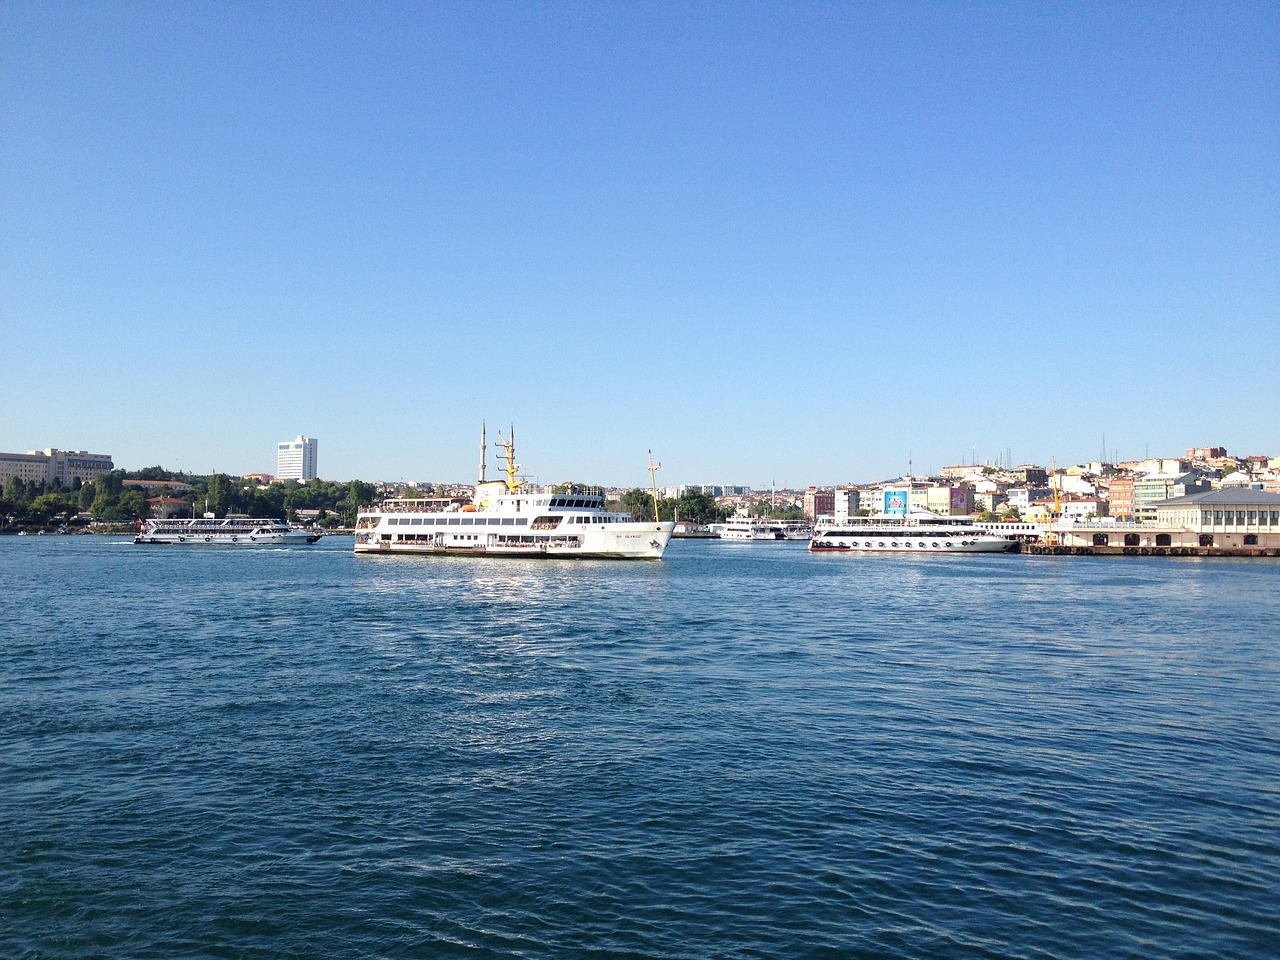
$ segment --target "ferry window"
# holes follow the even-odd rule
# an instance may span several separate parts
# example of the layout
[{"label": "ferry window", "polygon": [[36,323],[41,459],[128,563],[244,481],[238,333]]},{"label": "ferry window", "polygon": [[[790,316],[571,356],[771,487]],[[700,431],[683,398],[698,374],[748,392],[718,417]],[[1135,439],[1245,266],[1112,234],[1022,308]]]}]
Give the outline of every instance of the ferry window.
[{"label": "ferry window", "polygon": [[1209,524],[1211,521],[1211,511],[1202,511],[1201,522],[1203,524]]},{"label": "ferry window", "polygon": [[1244,536],[1244,546],[1256,546],[1258,541],[1256,534],[1249,534]]},{"label": "ferry window", "polygon": [[1223,519],[1223,512],[1219,510],[1214,511],[1214,523],[1218,524],[1222,523]]},{"label": "ferry window", "polygon": [[1256,511],[1248,511],[1248,524],[1252,525],[1256,523]]},{"label": "ferry window", "polygon": [[1280,511],[1270,511],[1271,524],[1274,525],[1280,523]]},{"label": "ferry window", "polygon": [[460,525],[460,518],[449,518],[447,522],[450,525]]},{"label": "ferry window", "polygon": [[422,518],[414,518],[411,520],[411,524],[416,525],[422,525],[424,521]]},{"label": "ferry window", "polygon": [[475,519],[471,518],[461,518],[461,525],[473,525]]}]

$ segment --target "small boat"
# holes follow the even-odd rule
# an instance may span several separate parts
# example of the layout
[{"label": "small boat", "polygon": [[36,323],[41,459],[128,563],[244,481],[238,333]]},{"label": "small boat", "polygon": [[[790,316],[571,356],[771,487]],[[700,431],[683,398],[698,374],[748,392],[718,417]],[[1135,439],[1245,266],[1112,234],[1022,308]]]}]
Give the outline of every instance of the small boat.
[{"label": "small boat", "polygon": [[311,544],[316,542],[323,536],[320,532],[292,526],[278,519],[232,518],[218,519],[207,513],[203,518],[180,518],[140,521],[139,531],[132,542],[140,544],[227,545],[245,546],[256,545]]}]

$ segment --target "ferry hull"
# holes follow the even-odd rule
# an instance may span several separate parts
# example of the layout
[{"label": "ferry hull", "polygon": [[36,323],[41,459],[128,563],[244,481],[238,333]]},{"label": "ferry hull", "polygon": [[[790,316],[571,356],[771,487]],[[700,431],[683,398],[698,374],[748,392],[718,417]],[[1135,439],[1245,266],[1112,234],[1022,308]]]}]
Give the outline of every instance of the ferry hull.
[{"label": "ferry hull", "polygon": [[847,553],[930,554],[935,555],[969,553],[1004,553],[1013,551],[1018,544],[1003,538],[977,537],[969,540],[915,541],[911,544],[872,540],[869,547],[864,539],[855,542],[841,538],[815,539],[809,545],[810,552]]},{"label": "ferry hull", "polygon": [[153,534],[140,534],[134,538],[134,544],[159,545],[224,546],[268,546],[308,544],[316,542],[321,538],[321,534],[298,532],[293,532],[286,534],[209,535]]}]

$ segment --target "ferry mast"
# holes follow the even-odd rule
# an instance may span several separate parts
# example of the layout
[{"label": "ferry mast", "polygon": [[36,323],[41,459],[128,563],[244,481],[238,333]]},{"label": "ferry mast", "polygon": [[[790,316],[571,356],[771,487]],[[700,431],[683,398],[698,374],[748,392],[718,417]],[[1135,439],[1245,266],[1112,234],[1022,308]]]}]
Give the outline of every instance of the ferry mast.
[{"label": "ferry mast", "polygon": [[510,429],[510,440],[504,440],[501,434],[495,445],[503,450],[506,463],[505,470],[507,477],[506,481],[509,492],[515,493],[524,482],[516,480],[516,476],[521,467],[514,459],[514,425]]},{"label": "ferry mast", "polygon": [[660,522],[659,502],[656,484],[656,471],[661,468],[661,463],[653,464],[651,449],[648,453],[648,470],[651,475],[651,483],[655,522]]}]

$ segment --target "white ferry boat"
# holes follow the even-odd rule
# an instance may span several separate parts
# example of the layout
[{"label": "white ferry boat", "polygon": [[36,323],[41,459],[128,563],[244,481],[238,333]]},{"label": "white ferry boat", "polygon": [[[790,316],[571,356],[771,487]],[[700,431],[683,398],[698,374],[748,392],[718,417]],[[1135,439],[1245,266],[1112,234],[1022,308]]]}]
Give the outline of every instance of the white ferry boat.
[{"label": "white ferry boat", "polygon": [[134,544],[251,545],[309,544],[318,541],[323,535],[319,532],[297,528],[277,519],[231,518],[216,519],[209,514],[202,518],[178,518],[142,521]]},{"label": "white ferry boat", "polygon": [[770,541],[787,539],[787,535],[782,525],[776,522],[757,519],[738,518],[729,520],[717,525],[719,539],[735,541]]},{"label": "white ferry boat", "polygon": [[635,522],[629,513],[606,512],[604,490],[594,487],[575,487],[562,493],[534,492],[525,480],[516,478],[520,467],[514,461],[514,440],[499,440],[496,445],[504,451],[506,480],[485,480],[485,443],[482,431],[480,477],[470,504],[437,500],[390,500],[358,513],[354,549],[359,554],[414,554],[572,558],[661,559],[672,534],[675,522]]},{"label": "white ferry boat", "polygon": [[962,553],[1000,553],[1013,551],[1019,545],[1012,539],[991,534],[966,517],[948,517],[918,510],[905,516],[882,515],[867,517],[851,517],[847,521],[818,523],[815,527],[808,549],[813,552]]}]

